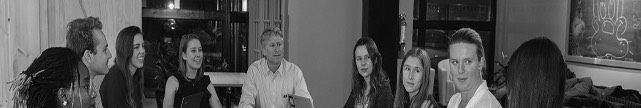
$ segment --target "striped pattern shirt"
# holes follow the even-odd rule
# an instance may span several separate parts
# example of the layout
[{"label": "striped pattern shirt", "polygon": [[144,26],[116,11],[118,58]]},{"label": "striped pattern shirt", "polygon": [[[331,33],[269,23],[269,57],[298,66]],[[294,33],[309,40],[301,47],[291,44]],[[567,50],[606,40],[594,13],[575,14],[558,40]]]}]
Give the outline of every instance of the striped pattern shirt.
[{"label": "striped pattern shirt", "polygon": [[285,108],[289,107],[289,99],[284,97],[284,96],[288,94],[292,94],[308,98],[314,103],[309,92],[302,72],[298,66],[283,59],[279,67],[275,73],[269,70],[266,59],[262,58],[263,59],[258,60],[250,65],[246,74],[242,88],[242,93],[239,108]]}]

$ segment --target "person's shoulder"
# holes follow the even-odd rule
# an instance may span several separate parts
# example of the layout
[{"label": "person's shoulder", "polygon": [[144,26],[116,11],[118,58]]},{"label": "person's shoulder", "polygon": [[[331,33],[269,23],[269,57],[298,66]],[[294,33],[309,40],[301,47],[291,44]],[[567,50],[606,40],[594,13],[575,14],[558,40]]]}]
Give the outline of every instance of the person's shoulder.
[{"label": "person's shoulder", "polygon": [[494,96],[489,90],[483,90],[484,94],[483,92],[482,95],[483,93],[482,98],[480,101],[485,101],[483,102],[481,103],[488,103],[488,105],[500,105],[500,104],[496,98]]},{"label": "person's shoulder", "polygon": [[123,77],[122,79],[123,75],[122,73],[118,67],[114,65],[110,68],[109,69],[108,73],[104,75],[103,83],[104,82],[124,82]]},{"label": "person's shoulder", "polygon": [[380,76],[376,79],[378,79],[378,84],[375,84],[378,86],[374,86],[380,88],[391,89],[390,83],[392,82],[386,77],[384,76]]},{"label": "person's shoulder", "polygon": [[113,65],[115,66],[110,67],[107,74],[105,74],[105,76],[110,75],[120,74],[120,70],[117,65]]},{"label": "person's shoulder", "polygon": [[394,97],[394,96],[389,85],[383,85],[376,91],[377,93],[375,97],[376,106],[379,107],[384,108],[388,108],[393,107]]},{"label": "person's shoulder", "polygon": [[175,84],[179,83],[178,78],[175,76],[170,76],[167,80],[168,85],[170,83],[177,83]]},{"label": "person's shoulder", "polygon": [[259,71],[259,69],[265,65],[266,65],[265,62],[265,58],[261,58],[261,59],[255,61],[251,64],[249,66],[247,72],[247,74],[256,73],[255,71]]},{"label": "person's shoulder", "polygon": [[461,94],[459,93],[455,93],[455,94],[451,96],[449,101],[448,102],[448,107],[457,107],[459,103],[459,102],[461,99]]},{"label": "person's shoulder", "polygon": [[257,67],[261,65],[265,65],[262,63],[265,63],[265,58],[261,58],[261,59],[255,61],[251,64],[250,65],[249,67],[251,68],[252,67]]},{"label": "person's shoulder", "polygon": [[460,100],[461,96],[461,94],[459,93],[455,93],[455,94],[451,96],[449,101],[450,103],[456,101]]},{"label": "person's shoulder", "polygon": [[380,98],[388,98],[393,99],[393,96],[391,88],[389,84],[388,84],[382,83],[384,84],[380,84],[382,85],[378,87],[376,91],[377,93],[376,95]]},{"label": "person's shoulder", "polygon": [[114,66],[110,68],[108,73],[104,75],[103,79],[100,85],[99,91],[101,92],[112,91],[121,89],[125,87],[126,83],[123,77],[122,78],[122,74],[117,67],[118,66]]},{"label": "person's shoulder", "polygon": [[496,100],[496,99],[492,93],[492,91],[491,93],[488,89],[484,89],[480,92],[482,92],[482,96],[485,98],[492,98]]},{"label": "person's shoulder", "polygon": [[199,79],[201,80],[205,83],[207,84],[211,83],[211,81],[209,75],[204,75]]},{"label": "person's shoulder", "polygon": [[482,98],[476,101],[478,101],[477,103],[477,107],[494,108],[500,108],[502,107],[500,103],[499,101],[498,103],[498,99],[497,101],[492,94],[486,95],[485,93]]},{"label": "person's shoulder", "polygon": [[286,65],[284,66],[288,71],[289,72],[296,72],[298,73],[303,71],[295,64],[284,59],[283,58],[283,62],[282,64]]}]

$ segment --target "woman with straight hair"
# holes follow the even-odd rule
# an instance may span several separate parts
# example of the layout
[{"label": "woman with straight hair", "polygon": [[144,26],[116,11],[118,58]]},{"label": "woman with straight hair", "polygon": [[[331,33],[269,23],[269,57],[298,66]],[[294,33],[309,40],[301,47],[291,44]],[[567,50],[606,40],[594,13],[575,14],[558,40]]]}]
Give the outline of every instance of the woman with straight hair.
[{"label": "woman with straight hair", "polygon": [[183,35],[180,41],[179,52],[179,67],[178,72],[175,72],[174,75],[168,78],[165,89],[165,94],[163,102],[163,108],[180,108],[183,103],[183,98],[193,95],[196,95],[202,93],[202,97],[200,102],[200,108],[207,108],[211,107],[216,108],[222,108],[222,107],[215,89],[211,83],[209,77],[204,75],[202,67],[203,59],[203,49],[201,44],[200,39],[197,35],[193,34],[187,34]]},{"label": "woman with straight hair", "polygon": [[438,107],[438,106],[433,97],[434,79],[435,74],[431,69],[429,56],[425,50],[418,48],[413,48],[407,52],[402,61],[401,69],[400,74],[397,79],[397,83],[396,92],[394,104],[394,108],[429,108]]},{"label": "woman with straight hair", "polygon": [[389,80],[383,71],[382,66],[382,56],[378,51],[375,42],[369,37],[363,37],[358,40],[355,46],[353,51],[354,55],[352,66],[353,68],[352,73],[353,79],[352,90],[344,108],[389,108],[393,107],[393,97],[389,83]]},{"label": "woman with straight hair", "polygon": [[143,73],[142,69],[144,64],[145,51],[143,35],[139,27],[133,26],[129,26],[120,31],[116,39],[116,52],[115,65],[110,68],[109,71],[104,78],[100,88],[100,93],[102,102],[104,108],[142,108],[143,88]]},{"label": "woman with straight hair", "polygon": [[508,108],[558,108],[562,106],[565,86],[565,80],[567,77],[567,66],[564,60],[561,52],[555,43],[547,38],[543,37],[539,37],[527,41],[520,46],[513,54],[508,63],[508,67],[505,74],[506,76],[506,86],[508,90],[507,99],[507,104]]}]

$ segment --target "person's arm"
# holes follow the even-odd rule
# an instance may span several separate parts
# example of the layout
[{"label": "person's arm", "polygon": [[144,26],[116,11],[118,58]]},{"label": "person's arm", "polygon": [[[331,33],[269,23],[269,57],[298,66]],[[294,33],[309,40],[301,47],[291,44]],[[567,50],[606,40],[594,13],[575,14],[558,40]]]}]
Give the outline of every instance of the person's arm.
[{"label": "person's arm", "polygon": [[256,102],[255,101],[256,95],[257,93],[256,86],[253,79],[253,73],[255,73],[258,71],[254,65],[253,65],[249,67],[249,68],[244,79],[243,85],[242,88],[242,93],[241,98],[239,104],[239,108],[253,108]]},{"label": "person's arm", "polygon": [[173,76],[169,77],[166,83],[164,99],[163,100],[163,108],[173,108],[174,106],[174,101],[175,95],[179,87],[179,84],[177,78]]},{"label": "person's arm", "polygon": [[304,77],[302,72],[298,66],[294,65],[293,64],[294,70],[295,73],[296,71],[296,78],[297,76],[295,83],[296,84],[294,90],[295,88],[294,94],[295,92],[295,95],[304,97],[309,98],[312,105],[313,107],[313,100],[310,93],[309,92],[307,88],[307,85]]},{"label": "person's arm", "polygon": [[215,89],[212,84],[208,84],[207,89],[211,94],[211,96],[209,100],[210,101],[209,103],[212,108],[222,108],[222,104],[220,102],[217,94]]}]

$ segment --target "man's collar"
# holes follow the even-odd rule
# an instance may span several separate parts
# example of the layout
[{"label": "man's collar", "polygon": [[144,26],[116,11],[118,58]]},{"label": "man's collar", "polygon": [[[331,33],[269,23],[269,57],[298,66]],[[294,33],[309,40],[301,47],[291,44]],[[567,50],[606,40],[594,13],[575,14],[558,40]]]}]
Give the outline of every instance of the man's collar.
[{"label": "man's collar", "polygon": [[282,59],[278,68],[276,71],[277,72],[272,72],[270,68],[269,70],[269,65],[267,60],[265,59],[264,58],[265,68],[269,71],[267,71],[268,73],[279,74],[283,72],[284,65],[288,64],[285,62],[288,62],[284,59]]}]

